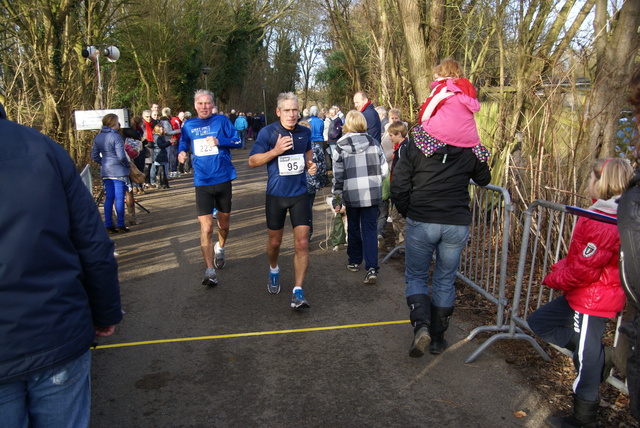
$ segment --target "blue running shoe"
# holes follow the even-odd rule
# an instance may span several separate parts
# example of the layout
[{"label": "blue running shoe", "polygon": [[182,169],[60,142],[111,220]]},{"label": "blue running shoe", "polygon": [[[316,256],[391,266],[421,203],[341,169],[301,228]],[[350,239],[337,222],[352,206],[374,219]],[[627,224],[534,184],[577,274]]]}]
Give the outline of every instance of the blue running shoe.
[{"label": "blue running shoe", "polygon": [[302,289],[298,289],[293,292],[291,302],[291,307],[295,309],[308,308],[311,306],[309,304],[304,297],[304,293]]},{"label": "blue running shoe", "polygon": [[279,280],[279,273],[271,273],[270,272],[269,279],[267,286],[269,293],[273,294],[277,294],[281,291]]},{"label": "blue running shoe", "polygon": [[214,207],[212,214],[214,219],[217,219],[218,217],[218,210],[215,208]]}]

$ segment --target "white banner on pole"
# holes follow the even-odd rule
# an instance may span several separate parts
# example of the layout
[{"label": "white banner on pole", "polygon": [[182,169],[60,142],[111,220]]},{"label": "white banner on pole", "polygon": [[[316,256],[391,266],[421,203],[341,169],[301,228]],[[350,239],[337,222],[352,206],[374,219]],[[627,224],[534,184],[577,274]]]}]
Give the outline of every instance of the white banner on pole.
[{"label": "white banner on pole", "polygon": [[82,111],[78,110],[74,111],[75,119],[75,124],[76,130],[100,130],[102,127],[102,119],[106,114],[113,113],[118,116],[121,128],[126,128],[130,126],[129,119],[129,113],[127,109],[107,109],[103,110],[92,110]]}]

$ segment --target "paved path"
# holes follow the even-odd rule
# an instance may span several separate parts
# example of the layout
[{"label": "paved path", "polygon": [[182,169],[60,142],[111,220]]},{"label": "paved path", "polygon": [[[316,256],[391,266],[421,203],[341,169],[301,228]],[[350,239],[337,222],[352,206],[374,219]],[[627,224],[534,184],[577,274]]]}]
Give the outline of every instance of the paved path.
[{"label": "paved path", "polygon": [[[473,327],[464,320],[464,311],[455,312],[448,335],[451,346],[442,356],[411,359],[407,353],[412,334],[404,297],[403,264],[397,259],[382,266],[376,286],[363,285],[364,272],[352,273],[346,269],[346,251],[326,251],[325,234],[330,215],[323,197],[319,194],[314,212],[316,235],[311,243],[310,265],[304,290],[312,308],[299,312],[288,307],[292,285],[293,244],[287,223],[280,261],[282,294],[270,296],[266,289],[268,270],[264,208],[265,167],[252,170],[247,165],[248,149],[233,152],[239,179],[235,180],[231,230],[226,250],[227,266],[218,273],[220,284],[211,290],[200,284],[205,267],[201,256],[191,174],[171,182],[171,189],[144,194],[138,200],[151,211],[129,234],[114,236],[118,252],[124,319],[113,336],[102,340],[93,353],[92,388],[92,427],[461,427],[537,427],[548,413],[543,400],[505,360],[489,349],[473,365],[462,362],[480,343],[462,341]],[[513,414],[523,410],[528,416],[518,419]]]}]

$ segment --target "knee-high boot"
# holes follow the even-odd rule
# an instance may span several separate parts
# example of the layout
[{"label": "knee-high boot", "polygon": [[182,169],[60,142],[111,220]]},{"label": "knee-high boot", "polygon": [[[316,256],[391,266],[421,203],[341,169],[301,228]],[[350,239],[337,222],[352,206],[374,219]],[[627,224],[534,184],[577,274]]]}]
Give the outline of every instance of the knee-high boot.
[{"label": "knee-high boot", "polygon": [[446,339],[444,339],[444,332],[448,329],[450,317],[454,311],[454,307],[439,307],[431,305],[431,326],[430,330],[431,334],[431,343],[429,348],[430,354],[441,354],[448,346]]},{"label": "knee-high boot", "polygon": [[411,312],[410,317],[411,323],[414,328],[414,337],[409,352],[409,356],[413,358],[418,358],[423,356],[426,348],[431,341],[430,333],[431,309],[430,299],[428,295],[422,294],[418,294],[407,297],[407,303]]}]

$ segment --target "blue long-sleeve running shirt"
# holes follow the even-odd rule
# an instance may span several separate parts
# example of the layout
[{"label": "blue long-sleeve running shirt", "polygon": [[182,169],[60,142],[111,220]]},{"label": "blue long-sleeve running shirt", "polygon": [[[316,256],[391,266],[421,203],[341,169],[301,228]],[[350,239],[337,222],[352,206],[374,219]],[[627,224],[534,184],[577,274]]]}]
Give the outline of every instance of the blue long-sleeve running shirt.
[{"label": "blue long-sleeve running shirt", "polygon": [[[194,155],[192,163],[194,172],[194,186],[202,186],[220,184],[236,178],[236,172],[231,160],[231,154],[229,149],[242,147],[241,140],[234,126],[225,115],[213,115],[206,119],[194,118],[187,120],[182,128],[179,146],[179,152],[190,152]],[[219,146],[211,147],[204,141],[208,136],[216,137],[219,141]]]}]

